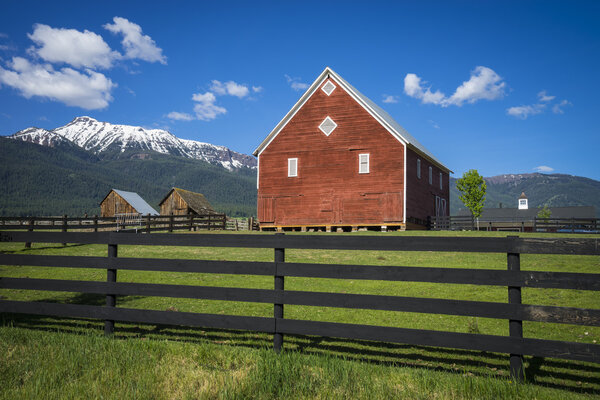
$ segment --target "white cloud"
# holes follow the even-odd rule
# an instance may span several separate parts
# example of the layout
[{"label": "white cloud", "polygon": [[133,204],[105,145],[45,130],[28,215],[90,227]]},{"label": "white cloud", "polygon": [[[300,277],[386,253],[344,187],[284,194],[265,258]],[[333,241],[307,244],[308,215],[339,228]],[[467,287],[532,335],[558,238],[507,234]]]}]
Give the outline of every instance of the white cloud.
[{"label": "white cloud", "polygon": [[383,97],[383,103],[398,103],[398,96],[392,95],[388,95],[384,94]]},{"label": "white cloud", "polygon": [[218,95],[228,95],[235,96],[239,98],[242,98],[248,95],[249,91],[248,87],[244,85],[239,84],[233,81],[229,81],[224,83],[217,80],[212,80],[210,90]]},{"label": "white cloud", "polygon": [[8,64],[9,69],[0,68],[0,83],[18,90],[22,96],[28,99],[35,96],[56,100],[70,106],[80,107],[86,109],[101,109],[107,107],[112,98],[110,92],[116,85],[103,74],[87,69],[82,73],[67,67],[58,71],[48,64],[34,64],[21,57],[15,57]]},{"label": "white cloud", "polygon": [[263,91],[263,87],[259,86],[252,86],[252,91],[255,93],[259,93]]},{"label": "white cloud", "polygon": [[227,113],[227,111],[225,108],[215,105],[216,98],[214,94],[210,92],[207,92],[203,94],[197,93],[192,96],[192,100],[196,102],[194,109],[197,119],[205,121],[209,121],[215,119],[218,115]]},{"label": "white cloud", "polygon": [[286,80],[290,85],[292,89],[297,91],[306,90],[309,86],[309,84],[301,82],[300,83],[300,78],[293,78],[286,74],[285,76]]},{"label": "white cloud", "polygon": [[103,68],[110,68],[114,60],[122,57],[118,52],[112,51],[108,45],[101,36],[93,32],[86,30],[83,32],[73,29],[53,28],[47,25],[40,24],[36,24],[32,33],[27,35],[38,47],[32,46],[29,50],[30,53],[38,56],[46,61],[54,63],[66,63],[78,68],[83,67],[94,68],[98,67]]},{"label": "white cloud", "polygon": [[543,102],[548,102],[554,100],[556,96],[551,96],[546,94],[548,93],[544,90],[539,92],[538,95],[539,100]]},{"label": "white cloud", "polygon": [[548,166],[542,165],[534,168],[534,170],[538,172],[545,173],[553,172],[554,170],[554,168]]},{"label": "white cloud", "polygon": [[531,115],[541,114],[545,108],[545,104],[534,104],[532,105],[526,105],[511,107],[506,110],[507,114],[517,118],[525,120]]},{"label": "white cloud", "polygon": [[151,62],[159,62],[163,64],[167,64],[166,57],[162,53],[162,49],[156,46],[155,42],[150,36],[142,34],[142,30],[140,26],[122,17],[113,17],[114,24],[107,23],[103,27],[111,32],[115,34],[123,34],[122,44],[125,51],[125,57],[131,59],[139,59]]},{"label": "white cloud", "polygon": [[448,97],[443,93],[439,91],[432,92],[430,87],[424,88],[425,82],[421,82],[421,78],[412,73],[406,75],[404,81],[404,92],[409,96],[415,98],[420,99],[423,104],[433,104],[445,107],[452,105],[461,106],[465,103],[474,103],[480,100],[494,100],[504,96],[505,83],[500,76],[491,69],[483,66],[478,66],[471,73],[469,80],[464,82],[457,88],[452,96]]},{"label": "white cloud", "polygon": [[173,111],[168,114],[167,113],[167,118],[174,120],[185,121],[191,121],[195,119],[194,116],[190,115],[190,114]]},{"label": "white cloud", "polygon": [[559,103],[554,105],[552,109],[553,113],[558,114],[564,114],[564,110],[561,108],[569,105],[573,105],[567,100],[563,100]]},{"label": "white cloud", "polygon": [[427,121],[432,125],[432,127],[436,129],[440,129],[439,125],[434,121],[432,120]]}]

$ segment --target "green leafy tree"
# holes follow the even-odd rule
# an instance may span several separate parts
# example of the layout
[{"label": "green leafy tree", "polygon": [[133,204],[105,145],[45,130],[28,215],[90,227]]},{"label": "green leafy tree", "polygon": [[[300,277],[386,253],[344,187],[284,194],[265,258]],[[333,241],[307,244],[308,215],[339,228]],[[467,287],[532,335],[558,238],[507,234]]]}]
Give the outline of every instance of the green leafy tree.
[{"label": "green leafy tree", "polygon": [[546,204],[544,207],[539,209],[538,214],[537,212],[537,217],[543,219],[547,220],[548,219],[551,217],[551,211]]},{"label": "green leafy tree", "polygon": [[458,197],[471,212],[474,218],[478,218],[481,214],[485,200],[487,186],[483,177],[479,174],[477,170],[472,169],[464,173],[463,176],[456,181],[456,187],[462,194]]}]

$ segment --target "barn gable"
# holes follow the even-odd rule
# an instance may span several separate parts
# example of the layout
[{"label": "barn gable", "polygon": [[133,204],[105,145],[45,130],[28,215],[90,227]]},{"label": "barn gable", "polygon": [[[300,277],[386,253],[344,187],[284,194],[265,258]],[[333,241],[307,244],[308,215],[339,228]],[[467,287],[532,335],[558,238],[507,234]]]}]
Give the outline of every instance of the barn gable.
[{"label": "barn gable", "polygon": [[[216,212],[203,194],[190,191],[178,188],[172,188],[159,204],[161,208],[161,213],[165,214],[169,214],[172,212],[175,214],[187,214],[190,212],[198,214],[214,214]],[[178,207],[175,207],[174,204],[166,204],[170,198],[173,203],[178,203]],[[175,197],[179,197],[176,200]],[[166,212],[167,209],[170,212]]]},{"label": "barn gable", "polygon": [[[331,91],[335,90],[337,87],[341,87],[391,134],[404,145],[408,145],[416,152],[429,160],[440,169],[446,172],[453,172],[435,158],[429,151],[401,126],[386,112],[352,86],[330,68],[326,67],[325,69],[307,90],[299,100],[256,149],[253,153],[257,157],[263,152],[311,97],[319,88],[329,95],[327,86],[333,81]],[[329,78],[329,82],[323,88],[322,85]]]},{"label": "barn gable", "polygon": [[[100,204],[101,206],[103,216],[112,216],[116,213],[121,213],[125,212],[128,213],[133,212],[145,215],[149,214],[152,215],[159,215],[147,202],[136,193],[116,189],[112,189],[105,197]],[[121,204],[122,210],[116,208],[119,208],[111,204],[106,204],[107,199],[112,197],[119,198],[119,203],[121,199],[126,204]]]}]

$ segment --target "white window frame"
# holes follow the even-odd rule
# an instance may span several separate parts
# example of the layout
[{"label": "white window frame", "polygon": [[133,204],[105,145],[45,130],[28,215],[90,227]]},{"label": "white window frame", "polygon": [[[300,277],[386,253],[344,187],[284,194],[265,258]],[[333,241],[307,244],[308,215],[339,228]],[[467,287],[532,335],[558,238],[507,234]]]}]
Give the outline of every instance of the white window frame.
[{"label": "white window frame", "polygon": [[523,206],[527,205],[527,200],[525,199],[519,199],[519,206]]},{"label": "white window frame", "polygon": [[[322,91],[328,96],[330,96],[336,88],[336,85],[330,80],[328,80],[321,88]],[[328,94],[325,88],[329,83],[333,87],[329,93]]]},{"label": "white window frame", "polygon": [[432,166],[429,166],[429,184],[432,185],[433,180],[432,176],[433,176]]},{"label": "white window frame", "polygon": [[440,190],[443,190],[443,176],[442,172],[439,172],[439,186]]},{"label": "white window frame", "polygon": [[[319,125],[319,129],[327,136],[330,136],[337,127],[338,126],[337,124],[331,117],[327,116]],[[333,125],[333,128],[328,132],[325,131],[322,126],[326,121],[330,121]]]},{"label": "white window frame", "polygon": [[[370,154],[368,153],[362,153],[358,155],[359,167],[359,174],[369,174],[370,172]],[[365,164],[363,164],[363,158],[367,159]],[[363,165],[367,165],[365,169],[363,169]]]},{"label": "white window frame", "polygon": [[420,179],[421,179],[421,161],[418,157],[417,159],[417,178]]},{"label": "white window frame", "polygon": [[[288,177],[297,177],[298,175],[298,158],[288,158]],[[292,165],[294,165],[295,169],[296,170],[292,171]],[[293,171],[293,175],[292,173]]]}]

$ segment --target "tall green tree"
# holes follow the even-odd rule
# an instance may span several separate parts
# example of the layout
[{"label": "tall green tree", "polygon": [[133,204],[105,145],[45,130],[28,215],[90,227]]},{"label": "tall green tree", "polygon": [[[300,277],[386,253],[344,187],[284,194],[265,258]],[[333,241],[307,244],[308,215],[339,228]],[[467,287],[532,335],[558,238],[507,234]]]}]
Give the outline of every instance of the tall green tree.
[{"label": "tall green tree", "polygon": [[538,212],[536,217],[547,220],[548,219],[551,217],[551,211],[546,204],[545,204],[543,208],[540,207]]},{"label": "tall green tree", "polygon": [[471,212],[474,218],[478,218],[481,214],[485,200],[487,186],[483,177],[479,174],[477,170],[473,169],[464,173],[463,176],[456,181],[456,187],[462,194],[458,197]]}]

